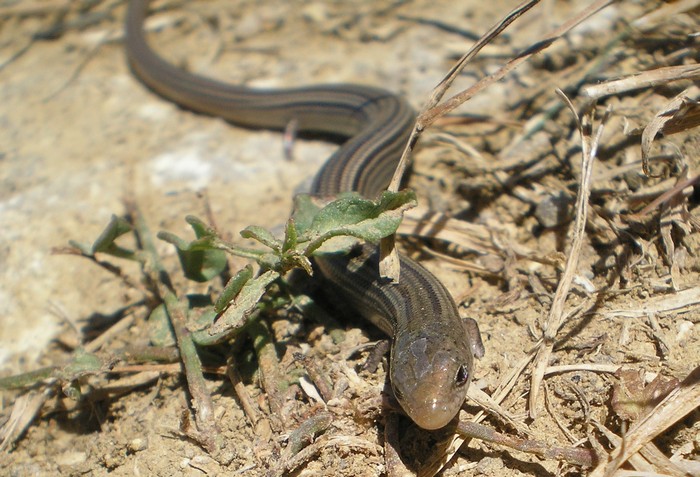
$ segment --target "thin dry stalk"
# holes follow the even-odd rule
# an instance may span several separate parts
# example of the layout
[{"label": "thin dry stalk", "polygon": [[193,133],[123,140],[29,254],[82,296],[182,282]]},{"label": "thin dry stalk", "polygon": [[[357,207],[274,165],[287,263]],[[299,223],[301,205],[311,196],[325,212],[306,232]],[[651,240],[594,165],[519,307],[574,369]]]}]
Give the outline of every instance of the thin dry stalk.
[{"label": "thin dry stalk", "polygon": [[670,313],[674,313],[678,314],[696,310],[700,307],[700,287],[694,287],[671,294],[650,297],[640,304],[632,303],[628,308],[617,308],[606,311],[603,316],[610,318],[618,316],[629,318],[637,318],[652,315],[660,316]]},{"label": "thin dry stalk", "polygon": [[[564,319],[564,305],[578,267],[579,256],[585,235],[586,218],[588,214],[588,200],[590,193],[590,185],[594,159],[596,155],[598,143],[609,115],[607,111],[602,120],[595,137],[591,137],[590,126],[584,126],[578,116],[573,105],[563,93],[559,91],[560,95],[567,105],[576,119],[582,143],[582,160],[580,184],[575,209],[575,220],[572,232],[571,247],[565,268],[555,294],[549,314],[544,324],[543,337],[535,359],[531,380],[529,403],[529,414],[534,419],[537,415],[539,392],[540,388],[554,345],[555,339]],[[592,122],[593,111],[592,107],[588,113]]]},{"label": "thin dry stalk", "polygon": [[618,79],[607,81],[602,83],[589,85],[581,88],[581,95],[589,98],[593,100],[612,95],[618,95],[640,89],[648,88],[670,83],[675,81],[686,80],[697,81],[700,77],[700,65],[695,64],[678,66],[664,67],[642,72],[638,72]]},{"label": "thin dry stalk", "polygon": [[476,437],[483,441],[489,442],[539,456],[546,459],[551,459],[565,461],[579,466],[588,467],[592,467],[596,461],[596,457],[592,450],[572,447],[554,446],[549,443],[533,440],[516,438],[502,434],[484,426],[470,422],[459,422],[458,432],[466,436],[472,437]]},{"label": "thin dry stalk", "polygon": [[[473,94],[463,99],[455,101],[459,94],[448,100],[446,104],[455,104],[450,108],[436,108],[436,106],[446,93],[449,88],[471,59],[506,28],[517,19],[537,4],[541,0],[532,0],[523,3],[510,12],[477,41],[469,51],[461,57],[439,84],[435,87],[427,103],[424,107],[417,120],[401,159],[389,186],[389,190],[397,191],[409,162],[410,154],[421,132],[434,122],[471,98]],[[488,77],[476,84],[484,83],[484,87],[495,81],[485,81],[492,77]]]},{"label": "thin dry stalk", "polygon": [[398,414],[390,413],[385,417],[384,442],[384,452],[387,477],[413,477],[414,475],[406,466],[401,459],[398,449],[400,448],[399,421]]},{"label": "thin dry stalk", "polygon": [[243,410],[253,429],[254,429],[259,419],[259,413],[242,381],[235,364],[232,358],[229,358],[226,369],[227,375],[232,385]]},{"label": "thin dry stalk", "polygon": [[521,416],[517,416],[508,411],[504,408],[490,396],[481,390],[475,389],[469,389],[469,399],[475,403],[478,407],[484,411],[479,414],[478,418],[473,419],[473,422],[479,422],[485,420],[485,414],[489,414],[496,417],[496,419],[504,423],[508,426],[516,430],[519,435],[532,436],[532,432],[528,427],[526,423],[522,422]]},{"label": "thin dry stalk", "polygon": [[626,220],[637,221],[642,221],[646,215],[675,197],[686,189],[700,182],[700,175],[696,175],[696,176],[682,180],[681,180],[670,189],[659,196],[642,209],[640,212],[625,216]]},{"label": "thin dry stalk", "polygon": [[24,433],[37,416],[46,401],[55,394],[55,389],[51,387],[40,393],[33,391],[19,397],[15,401],[9,418],[0,429],[0,453],[17,441]]},{"label": "thin dry stalk", "polygon": [[613,0],[599,0],[594,3],[553,31],[534,42],[532,46],[519,54],[496,72],[484,78],[469,88],[459,93],[446,101],[440,106],[431,109],[420,115],[417,122],[417,129],[421,131],[428,127],[438,119],[452,111],[491,84],[501,79],[508,73],[516,68],[533,55],[542,51],[550,46],[573,28],[613,2]]},{"label": "thin dry stalk", "polygon": [[649,31],[656,27],[661,23],[674,16],[680,14],[695,10],[700,7],[700,0],[681,0],[679,1],[667,3],[631,23],[631,26],[636,29],[643,31]]}]

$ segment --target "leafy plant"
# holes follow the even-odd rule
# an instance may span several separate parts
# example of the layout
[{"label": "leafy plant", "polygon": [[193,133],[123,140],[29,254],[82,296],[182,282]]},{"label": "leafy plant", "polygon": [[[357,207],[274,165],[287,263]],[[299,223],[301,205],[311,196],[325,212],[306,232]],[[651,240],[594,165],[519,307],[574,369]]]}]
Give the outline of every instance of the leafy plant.
[{"label": "leafy plant", "polygon": [[[411,191],[394,193],[386,192],[376,201],[365,199],[354,193],[345,194],[325,205],[318,205],[309,195],[296,198],[294,212],[286,224],[284,237],[278,238],[262,227],[249,226],[240,233],[242,237],[258,242],[262,246],[256,248],[244,247],[224,240],[216,230],[192,215],[185,218],[193,230],[195,239],[187,240],[168,232],[160,232],[156,236],[176,247],[183,275],[188,279],[198,282],[207,282],[226,275],[228,270],[227,254],[250,258],[258,265],[259,273],[250,264],[234,274],[227,282],[218,296],[199,307],[194,306],[190,297],[178,293],[161,261],[146,223],[135,204],[127,203],[127,217],[113,217],[98,238],[90,245],[70,241],[70,247],[61,251],[87,258],[143,291],[152,308],[149,320],[152,344],[162,347],[175,343],[184,366],[197,426],[190,434],[214,455],[224,461],[226,444],[221,441],[214,419],[213,405],[203,377],[199,348],[223,342],[236,336],[258,315],[261,308],[260,300],[270,285],[291,269],[302,268],[309,274],[313,273],[311,260],[314,255],[348,249],[359,240],[375,242],[395,232],[406,209],[415,205],[415,197]],[[6,378],[0,379],[0,389],[27,389],[41,384],[60,389],[71,398],[80,399],[80,383],[85,377],[106,372],[116,363],[114,356],[105,357],[81,348],[75,351],[66,364]],[[134,281],[124,275],[119,267],[109,261],[103,260],[103,256],[134,261],[141,265],[144,280]],[[132,249],[117,243],[130,233],[137,245]],[[144,355],[151,356],[154,350],[145,350]]]}]

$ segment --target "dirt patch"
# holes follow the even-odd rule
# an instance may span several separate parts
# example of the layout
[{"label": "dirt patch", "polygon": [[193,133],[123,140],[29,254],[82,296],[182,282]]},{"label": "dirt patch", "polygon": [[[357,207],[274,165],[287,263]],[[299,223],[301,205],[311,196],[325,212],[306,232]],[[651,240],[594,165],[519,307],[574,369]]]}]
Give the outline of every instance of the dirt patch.
[{"label": "dirt patch", "polygon": [[[600,98],[595,128],[606,107],[611,109],[592,175],[589,217],[572,288],[564,305],[565,320],[555,336],[549,366],[582,366],[546,375],[534,419],[528,418],[533,351],[538,349],[571,243],[572,217],[581,174],[581,145],[573,116],[553,90],[560,88],[583,110],[582,90],[602,80],[663,67],[698,63],[698,14],[662,12],[677,3],[621,2],[610,7],[458,110],[459,120],[428,131],[421,140],[410,182],[423,205],[479,227],[468,238],[488,230],[481,249],[458,241],[408,242],[406,249],[443,280],[460,304],[462,313],[479,321],[487,355],[477,363],[472,395],[498,396],[503,415],[490,412],[485,424],[504,433],[557,446],[611,447],[598,423],[620,436],[624,422],[640,418],[619,402],[642,401],[638,407],[653,406],[652,393],[636,389],[639,374],[612,375],[616,367],[682,381],[700,362],[697,291],[700,278],[695,191],[691,187],[646,211],[645,207],[681,180],[699,173],[697,128],[656,140],[651,159],[652,178],[641,171],[641,129],[691,82],[675,81]],[[117,312],[142,296],[114,276],[79,259],[50,252],[73,239],[89,243],[115,214],[124,214],[124,196],[139,204],[152,229],[188,235],[185,215],[210,216],[233,237],[249,223],[272,227],[285,221],[294,192],[308,180],[336,146],[322,141],[298,141],[291,161],[285,157],[281,134],[236,128],[220,120],[184,111],[154,95],[133,78],[125,64],[122,41],[124,2],[49,2],[0,5],[0,138],[0,264],[0,359],[4,375],[64,362],[73,348],[91,341],[122,318]],[[103,375],[80,382],[84,399],[74,402],[60,388],[25,434],[0,460],[0,470],[10,475],[239,475],[265,475],[284,458],[289,434],[310,418],[327,412],[332,423],[316,442],[319,451],[298,466],[301,475],[385,475],[384,365],[375,374],[361,370],[369,352],[365,344],[382,336],[363,322],[301,315],[290,307],[267,316],[285,385],[280,415],[273,415],[261,385],[253,344],[243,340],[232,345],[245,387],[262,418],[254,426],[247,420],[227,378],[218,374],[230,351],[215,350],[205,357],[219,425],[231,452],[223,465],[182,434],[189,403],[179,368],[141,368],[157,374],[103,400],[90,394],[110,381]],[[458,56],[516,2],[433,1],[395,2],[212,2],[162,2],[149,24],[154,45],[169,61],[204,75],[253,86],[287,87],[315,83],[362,82],[401,92],[417,107]],[[474,439],[464,446],[442,475],[581,475],[581,468],[553,458],[544,459]],[[480,54],[457,81],[457,90],[483,77],[582,7],[579,2],[543,2]],[[440,452],[449,432],[426,433],[401,420],[397,440],[408,467],[419,468]],[[653,441],[666,457],[687,461],[697,458],[698,411]],[[298,380],[305,371],[294,353],[310,356],[333,383],[336,398],[320,405]],[[111,355],[128,344],[148,344],[147,308],[129,307],[130,324],[100,349]],[[157,245],[173,275],[179,266],[171,246]],[[0,422],[4,424],[19,394],[6,392]],[[187,293],[209,293],[208,287],[179,283]],[[481,409],[470,399],[463,420]],[[138,282],[138,267],[120,264]],[[614,386],[631,394],[613,400]],[[232,259],[233,270],[246,263]]]}]

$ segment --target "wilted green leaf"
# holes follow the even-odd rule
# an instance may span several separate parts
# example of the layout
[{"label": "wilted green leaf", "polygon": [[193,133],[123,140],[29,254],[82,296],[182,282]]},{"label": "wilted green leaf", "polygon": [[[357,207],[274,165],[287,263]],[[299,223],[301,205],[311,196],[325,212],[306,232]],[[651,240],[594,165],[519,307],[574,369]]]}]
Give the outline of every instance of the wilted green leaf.
[{"label": "wilted green leaf", "polygon": [[103,364],[100,358],[95,355],[79,349],[75,353],[72,360],[58,372],[59,376],[66,381],[71,381],[88,374],[94,374],[100,372]]},{"label": "wilted green leaf", "polygon": [[298,232],[294,218],[290,218],[287,223],[285,230],[285,238],[284,243],[282,248],[282,252],[286,252],[295,248],[297,244],[298,236]]},{"label": "wilted green leaf", "polygon": [[187,221],[192,227],[197,237],[194,241],[188,242],[169,232],[159,232],[157,237],[175,246],[185,275],[189,279],[200,282],[205,282],[219,275],[227,267],[226,253],[217,248],[215,242],[217,238],[214,230],[205,226],[203,222],[192,216],[188,216]]},{"label": "wilted green leaf", "polygon": [[238,294],[243,287],[253,276],[253,270],[251,266],[246,266],[230,279],[219,297],[216,301],[214,308],[217,313],[221,313]]},{"label": "wilted green leaf", "polygon": [[168,317],[165,306],[162,304],[152,310],[147,322],[148,328],[148,335],[152,345],[160,347],[165,347],[174,346],[176,343],[176,337],[169,318]]},{"label": "wilted green leaf", "polygon": [[231,331],[241,327],[245,324],[246,319],[256,306],[265,291],[267,286],[279,277],[279,273],[270,270],[253,279],[247,281],[235,298],[221,315],[217,321],[210,327],[209,332],[211,336],[218,334]]},{"label": "wilted green leaf", "polygon": [[73,241],[69,241],[70,245],[80,250],[84,255],[92,257],[99,252],[122,258],[131,259],[135,259],[135,255],[134,251],[120,247],[114,242],[117,238],[131,231],[132,227],[124,218],[113,215],[108,224],[92,245],[86,245]]},{"label": "wilted green leaf", "polygon": [[280,251],[282,248],[282,243],[277,239],[267,230],[258,226],[248,226],[242,231],[240,233],[243,238],[248,238],[256,240],[264,245],[276,251]]},{"label": "wilted green leaf", "polygon": [[120,236],[130,232],[132,229],[131,225],[123,218],[112,215],[110,222],[93,244],[92,249],[93,253],[98,252],[109,252],[110,249],[115,246],[114,241]]}]

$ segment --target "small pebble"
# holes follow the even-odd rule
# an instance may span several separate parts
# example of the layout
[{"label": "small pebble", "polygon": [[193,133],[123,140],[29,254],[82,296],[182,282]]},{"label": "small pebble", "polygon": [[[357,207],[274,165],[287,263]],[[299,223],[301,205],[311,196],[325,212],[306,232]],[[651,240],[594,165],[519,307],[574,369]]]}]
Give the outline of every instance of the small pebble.
[{"label": "small pebble", "polygon": [[133,453],[139,452],[148,448],[148,440],[144,438],[134,438],[128,445],[128,450]]},{"label": "small pebble", "polygon": [[541,226],[545,228],[552,228],[563,224],[567,222],[571,219],[571,205],[573,201],[565,192],[560,192],[556,194],[548,196],[537,205],[535,212],[535,216]]}]

